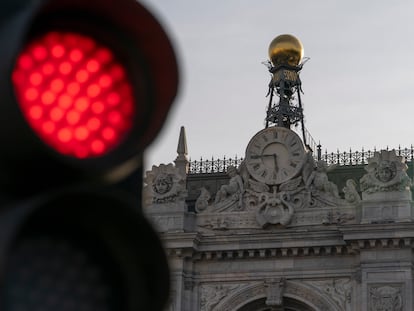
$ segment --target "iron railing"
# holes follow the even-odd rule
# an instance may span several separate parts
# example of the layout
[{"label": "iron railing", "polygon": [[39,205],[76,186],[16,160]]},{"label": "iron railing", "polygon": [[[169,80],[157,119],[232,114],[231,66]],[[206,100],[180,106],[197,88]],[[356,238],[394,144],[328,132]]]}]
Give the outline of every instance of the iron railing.
[{"label": "iron railing", "polygon": [[[326,150],[325,153],[321,153],[320,159],[325,161],[329,166],[334,164],[342,166],[361,165],[368,164],[368,159],[374,157],[374,152],[379,151],[375,148],[372,150],[367,150],[367,151],[362,148],[362,151],[352,151],[351,149],[347,152],[340,152],[340,151],[328,153]],[[414,155],[414,147],[412,146],[409,148],[402,148],[399,145],[398,148],[392,148],[386,147],[385,150],[390,150],[394,149],[397,155],[404,157],[407,162],[413,161]]]},{"label": "iron railing", "polygon": [[[368,159],[373,157],[375,151],[380,151],[375,148],[367,151],[362,148],[362,151],[353,151],[350,149],[347,153],[346,151],[342,152],[338,151],[329,153],[326,151],[323,153],[319,144],[316,151],[314,151],[315,160],[324,160],[329,165],[349,166],[356,165],[363,165],[368,164]],[[231,166],[239,167],[244,158],[235,157],[235,158],[211,159],[211,160],[201,158],[199,161],[192,161],[190,158],[189,171],[190,174],[213,173],[219,173],[226,172],[228,167]],[[409,148],[401,148],[399,145],[398,148],[384,148],[387,150],[395,149],[397,156],[403,156],[408,163],[414,160],[414,149],[413,145]]]},{"label": "iron railing", "polygon": [[235,158],[228,158],[224,157],[223,159],[216,159],[212,158],[211,160],[206,159],[205,161],[202,157],[199,161],[192,161],[190,158],[189,172],[190,174],[209,173],[217,173],[226,172],[228,167],[231,166],[239,167],[244,158],[238,158],[236,155]]}]

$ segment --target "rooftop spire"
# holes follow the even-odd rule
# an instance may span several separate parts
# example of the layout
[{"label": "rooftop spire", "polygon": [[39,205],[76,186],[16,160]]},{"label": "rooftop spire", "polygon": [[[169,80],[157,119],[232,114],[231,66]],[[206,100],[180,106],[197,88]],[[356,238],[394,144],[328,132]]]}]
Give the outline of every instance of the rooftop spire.
[{"label": "rooftop spire", "polygon": [[185,159],[188,153],[187,148],[187,146],[185,130],[184,126],[181,126],[179,138],[178,142],[177,151],[178,157],[183,157],[184,155]]},{"label": "rooftop spire", "polygon": [[184,126],[181,126],[180,132],[177,149],[177,157],[174,162],[175,162],[176,166],[179,170],[181,175],[185,178],[188,172],[189,166],[189,162],[187,158],[188,153],[187,148],[186,135]]},{"label": "rooftop spire", "polygon": [[[301,101],[301,82],[299,75],[305,61],[302,61],[304,52],[303,46],[299,39],[291,35],[285,34],[277,37],[270,43],[269,50],[269,55],[270,61],[267,63],[269,71],[273,76],[269,84],[269,103],[266,118],[266,128],[272,125],[290,129],[294,125],[300,123],[302,128],[303,140],[307,146],[304,124],[303,108]],[[273,95],[279,96],[279,102],[273,102]]]}]

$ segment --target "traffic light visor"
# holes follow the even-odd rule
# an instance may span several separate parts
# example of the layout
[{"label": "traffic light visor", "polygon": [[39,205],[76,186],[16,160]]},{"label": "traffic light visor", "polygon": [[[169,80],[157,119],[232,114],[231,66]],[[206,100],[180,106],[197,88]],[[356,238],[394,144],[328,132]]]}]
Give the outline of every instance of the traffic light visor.
[{"label": "traffic light visor", "polygon": [[136,109],[131,83],[123,65],[109,48],[91,37],[80,33],[64,31],[49,31],[31,40],[23,49],[19,55],[13,71],[12,78],[17,99],[22,112],[30,126],[43,141],[59,153],[78,158],[87,158],[100,156],[105,154],[119,144],[132,128]]}]

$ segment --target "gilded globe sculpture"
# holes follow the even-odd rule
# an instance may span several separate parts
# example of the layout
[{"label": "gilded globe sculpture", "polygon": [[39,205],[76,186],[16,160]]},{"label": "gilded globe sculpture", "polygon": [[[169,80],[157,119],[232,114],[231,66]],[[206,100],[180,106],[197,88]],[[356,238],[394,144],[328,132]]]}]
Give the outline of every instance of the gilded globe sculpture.
[{"label": "gilded globe sculpture", "polygon": [[294,66],[298,66],[303,56],[304,52],[303,46],[299,39],[292,35],[286,34],[277,36],[275,39],[273,39],[269,46],[269,57],[273,65],[274,66],[287,65]]}]

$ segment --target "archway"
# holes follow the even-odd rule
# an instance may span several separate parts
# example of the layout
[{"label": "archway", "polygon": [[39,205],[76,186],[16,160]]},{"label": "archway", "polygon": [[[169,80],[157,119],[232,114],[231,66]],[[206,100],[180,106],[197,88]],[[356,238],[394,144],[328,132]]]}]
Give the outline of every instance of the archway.
[{"label": "archway", "polygon": [[[290,281],[286,281],[283,293],[283,307],[279,307],[284,311],[336,311],[340,310],[334,301],[330,299],[330,297],[312,287],[300,282]],[[268,297],[266,282],[257,282],[257,283],[244,286],[229,296],[218,304],[215,310],[226,311],[273,311],[278,310],[277,307],[272,307],[265,304]]]},{"label": "archway", "polygon": [[291,311],[316,311],[316,310],[302,302],[288,297],[284,297],[283,300],[283,308],[282,306],[278,309],[273,308],[266,305],[266,298],[258,299],[247,304],[237,310],[238,311],[272,311],[276,310]]}]

